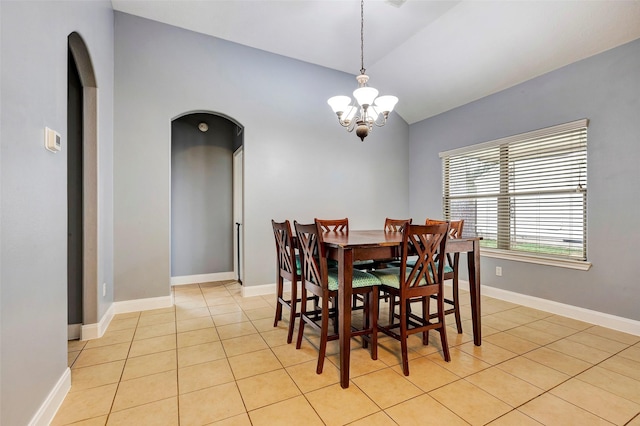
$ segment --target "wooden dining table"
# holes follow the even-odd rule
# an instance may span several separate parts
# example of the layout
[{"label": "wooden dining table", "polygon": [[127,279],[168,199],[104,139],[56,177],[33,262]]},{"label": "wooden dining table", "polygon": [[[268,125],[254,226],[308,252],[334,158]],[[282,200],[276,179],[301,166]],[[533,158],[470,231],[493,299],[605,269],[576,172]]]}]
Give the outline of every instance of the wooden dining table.
[{"label": "wooden dining table", "polygon": [[[353,264],[354,260],[376,260],[387,259],[397,256],[402,242],[402,233],[379,230],[351,230],[347,232],[330,232],[323,235],[328,258],[338,261],[339,285],[338,307],[339,315],[340,383],[342,388],[349,388],[350,349],[351,311]],[[469,290],[471,303],[474,345],[481,346],[480,251],[479,245],[481,238],[451,238],[447,240],[446,253],[467,253],[467,259],[469,275]]]}]

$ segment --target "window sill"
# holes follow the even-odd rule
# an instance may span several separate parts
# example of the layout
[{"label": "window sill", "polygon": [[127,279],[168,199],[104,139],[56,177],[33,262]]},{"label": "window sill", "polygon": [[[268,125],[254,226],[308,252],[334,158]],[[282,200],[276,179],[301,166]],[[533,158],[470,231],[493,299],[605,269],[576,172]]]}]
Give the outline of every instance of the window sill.
[{"label": "window sill", "polygon": [[516,261],[545,265],[572,269],[584,271],[588,271],[592,266],[591,262],[566,259],[560,259],[546,256],[523,253],[518,253],[487,248],[482,248],[480,251],[481,256],[485,257],[502,259]]}]

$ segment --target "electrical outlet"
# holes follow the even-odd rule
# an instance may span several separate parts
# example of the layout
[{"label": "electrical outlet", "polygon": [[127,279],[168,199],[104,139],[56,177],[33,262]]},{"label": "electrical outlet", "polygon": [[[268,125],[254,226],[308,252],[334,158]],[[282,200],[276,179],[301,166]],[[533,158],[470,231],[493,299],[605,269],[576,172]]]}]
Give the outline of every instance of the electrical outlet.
[{"label": "electrical outlet", "polygon": [[502,276],[502,268],[500,266],[496,266],[496,276]]},{"label": "electrical outlet", "polygon": [[103,283],[102,292],[102,296],[105,297],[106,295],[106,283]]}]

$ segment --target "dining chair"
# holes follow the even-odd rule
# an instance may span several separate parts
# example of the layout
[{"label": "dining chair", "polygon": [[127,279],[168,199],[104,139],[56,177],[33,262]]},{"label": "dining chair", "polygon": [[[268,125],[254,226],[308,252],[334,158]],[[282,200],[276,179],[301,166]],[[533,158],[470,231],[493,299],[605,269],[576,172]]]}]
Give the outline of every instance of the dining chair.
[{"label": "dining chair", "polygon": [[[384,229],[385,232],[402,232],[405,227],[412,222],[412,218],[406,219],[391,219],[393,218],[385,218]],[[376,261],[374,269],[387,268],[391,262],[399,262],[399,253],[397,257],[381,260]],[[389,310],[390,319],[394,311],[392,307],[396,305],[395,304],[393,298],[390,298],[388,293],[384,291],[383,299],[386,301],[390,301]],[[391,318],[389,321],[391,322]]]},{"label": "dining chair", "polygon": [[[385,291],[389,292],[392,298],[398,297],[400,315],[392,317],[392,321],[387,326],[377,325],[380,331],[400,341],[402,357],[403,373],[409,375],[407,340],[410,335],[418,333],[423,333],[423,344],[428,344],[428,331],[433,330],[439,331],[444,360],[450,362],[450,355],[447,340],[445,323],[443,289],[444,262],[437,263],[436,259],[445,253],[449,224],[437,225],[409,225],[404,228],[401,249],[401,260],[400,267],[392,267],[376,270],[371,273],[379,278]],[[435,318],[431,318],[427,303],[431,296],[436,296],[437,311]],[[410,307],[411,302],[422,301],[422,315],[411,312]],[[411,265],[408,261],[409,256],[415,256],[415,261]]]},{"label": "dining chair", "polygon": [[[277,327],[279,321],[282,320],[282,311],[284,307],[290,310],[287,338],[287,343],[291,343],[294,329],[295,319],[300,316],[297,311],[297,305],[301,300],[297,294],[298,283],[301,282],[301,273],[299,256],[296,253],[296,245],[291,230],[290,222],[286,220],[283,222],[276,222],[272,219],[272,224],[276,245],[277,273],[276,286],[277,300],[274,327]],[[291,281],[291,290],[289,299],[284,297],[284,280]]]},{"label": "dining chair", "polygon": [[[318,225],[320,230],[324,233],[349,233],[349,223],[348,218],[338,219],[321,219],[315,218],[314,222]],[[368,271],[374,268],[376,264],[373,260],[357,260],[353,262],[353,268],[355,269]],[[359,310],[364,309],[364,303],[363,296],[355,293],[354,292],[352,300],[352,310]],[[328,268],[338,268],[338,262],[332,259],[328,259]],[[337,333],[337,321],[335,324],[335,330]]]},{"label": "dining chair", "polygon": [[[323,229],[318,223],[308,224],[301,224],[294,221],[301,262],[302,291],[300,309],[300,316],[296,348],[301,348],[305,325],[309,325],[320,332],[319,352],[316,373],[321,375],[323,368],[327,342],[339,338],[338,332],[329,335],[329,318],[336,320],[335,309],[329,307],[329,300],[338,298],[338,270],[327,266],[326,248],[323,242]],[[377,359],[377,328],[378,286],[381,282],[376,277],[364,271],[354,269],[351,283],[354,294],[363,295],[366,307],[363,319],[363,327],[352,331],[350,337],[363,336],[363,346],[367,347],[370,342],[371,359]],[[319,298],[318,311],[308,311],[308,293]]]},{"label": "dining chair", "polygon": [[344,232],[348,233],[349,227],[348,218],[340,219],[321,219],[315,218],[315,222],[320,228],[321,232]]},{"label": "dining chair", "polygon": [[407,224],[411,224],[412,220],[411,218],[407,219],[397,219],[385,218],[384,230],[387,232],[402,232]]},{"label": "dining chair", "polygon": [[[458,276],[459,272],[460,253],[446,254],[446,262],[444,268],[444,280],[452,280],[452,299],[444,298],[444,302],[451,307],[445,310],[445,315],[454,314],[457,330],[460,335],[463,332],[461,318],[459,300],[459,280]],[[448,237],[454,239],[461,238],[464,222],[464,220],[454,220],[449,222],[449,230]],[[448,223],[445,221],[427,218],[425,222],[426,225]]]},{"label": "dining chair", "polygon": [[[384,225],[384,232],[402,232],[404,228],[408,225],[412,223],[412,219],[396,219],[386,218]],[[385,268],[389,262],[399,261],[400,256],[398,256],[393,258],[381,260],[376,261],[375,269]]]},{"label": "dining chair", "polygon": [[[333,232],[338,233],[349,233],[349,223],[348,218],[340,219],[321,219],[315,218],[314,220],[318,225],[320,229],[323,233]],[[354,268],[365,270],[371,269],[376,264],[371,260],[358,260],[353,263]],[[329,259],[329,267],[337,267],[337,263],[333,260]]]}]

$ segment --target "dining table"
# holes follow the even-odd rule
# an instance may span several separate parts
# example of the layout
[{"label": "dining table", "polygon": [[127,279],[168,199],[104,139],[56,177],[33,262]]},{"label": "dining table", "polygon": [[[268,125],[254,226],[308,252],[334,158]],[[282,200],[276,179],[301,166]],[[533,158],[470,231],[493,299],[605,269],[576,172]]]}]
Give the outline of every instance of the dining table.
[{"label": "dining table", "polygon": [[[402,241],[402,233],[398,232],[379,230],[351,230],[347,232],[329,232],[322,234],[328,258],[335,260],[338,264],[339,286],[338,294],[340,366],[340,383],[342,388],[349,388],[350,350],[351,311],[352,290],[353,262],[357,260],[380,260],[398,257]],[[480,245],[481,237],[463,238],[448,238],[446,246],[446,253],[467,253],[467,259],[474,345],[481,346],[480,254]]]}]

